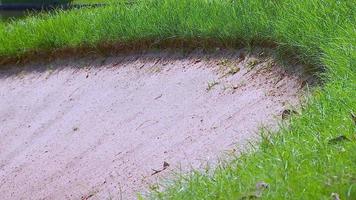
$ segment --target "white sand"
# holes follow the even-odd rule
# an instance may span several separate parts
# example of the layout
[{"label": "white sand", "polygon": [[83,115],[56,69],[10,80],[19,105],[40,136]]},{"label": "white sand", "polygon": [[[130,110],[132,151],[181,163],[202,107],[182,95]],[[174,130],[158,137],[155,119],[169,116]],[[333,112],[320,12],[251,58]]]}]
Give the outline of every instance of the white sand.
[{"label": "white sand", "polygon": [[[284,109],[290,105],[296,105],[301,91],[301,83],[300,68],[289,73],[276,65],[270,57],[258,58],[241,55],[247,53],[243,50],[232,52],[218,52],[210,54],[194,53],[187,55],[169,52],[140,54],[102,58],[87,58],[63,60],[45,64],[32,64],[11,70],[0,70],[0,199],[103,199],[107,198],[120,199],[135,199],[137,193],[146,191],[148,183],[155,182],[157,177],[165,177],[172,171],[200,168],[208,162],[214,163],[218,157],[229,151],[241,150],[248,141],[258,138],[258,129],[263,126],[275,127]],[[162,169],[164,161],[171,165],[165,170],[152,176],[153,171]]]}]

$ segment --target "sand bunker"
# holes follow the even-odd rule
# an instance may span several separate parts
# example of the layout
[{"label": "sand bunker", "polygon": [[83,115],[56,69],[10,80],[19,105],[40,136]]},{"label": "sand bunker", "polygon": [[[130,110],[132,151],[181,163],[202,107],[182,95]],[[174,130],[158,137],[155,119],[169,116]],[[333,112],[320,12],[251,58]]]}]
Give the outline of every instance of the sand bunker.
[{"label": "sand bunker", "polygon": [[279,67],[270,55],[272,50],[259,51],[254,54],[249,54],[244,50],[238,51],[218,51],[211,53],[194,52],[190,53],[153,52],[142,54],[115,56],[104,58],[87,58],[63,60],[45,64],[32,64],[20,69],[0,70],[0,199],[136,199],[136,194],[146,191],[149,183],[153,183],[159,177],[165,177],[172,171],[204,167],[209,162],[214,163],[218,157],[229,151],[241,150],[248,141],[258,138],[258,129],[264,126],[273,128],[281,118],[283,110],[298,103],[298,99],[305,81],[301,67],[293,66],[290,71]]}]

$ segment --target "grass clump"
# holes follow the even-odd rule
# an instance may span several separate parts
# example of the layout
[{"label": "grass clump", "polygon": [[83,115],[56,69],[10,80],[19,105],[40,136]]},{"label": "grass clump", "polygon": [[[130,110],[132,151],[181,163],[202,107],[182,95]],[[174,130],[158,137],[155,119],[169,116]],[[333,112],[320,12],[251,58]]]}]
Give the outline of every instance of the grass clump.
[{"label": "grass clump", "polygon": [[[58,11],[55,15],[34,17],[0,26],[0,56],[19,56],[30,51],[52,50],[59,48],[90,46],[95,48],[100,43],[124,43],[147,40],[157,42],[169,39],[180,39],[193,42],[199,40],[213,41],[229,46],[237,43],[249,46],[271,43],[275,44],[280,56],[285,58],[292,57],[309,66],[312,71],[323,80],[323,85],[313,91],[312,97],[308,98],[299,115],[291,118],[289,126],[283,126],[279,132],[265,137],[256,149],[220,166],[211,174],[196,172],[178,178],[163,191],[152,191],[150,198],[165,199],[239,199],[254,191],[256,183],[263,181],[269,185],[268,189],[261,194],[261,199],[330,199],[333,192],[343,199],[356,199],[356,125],[351,113],[356,113],[356,52],[355,1],[315,0],[256,1],[244,0],[234,0],[230,1],[216,0],[207,1],[201,0],[149,0],[128,4],[124,0],[111,5],[95,9],[84,9],[67,12]],[[350,140],[330,144],[329,140],[343,135]]]}]

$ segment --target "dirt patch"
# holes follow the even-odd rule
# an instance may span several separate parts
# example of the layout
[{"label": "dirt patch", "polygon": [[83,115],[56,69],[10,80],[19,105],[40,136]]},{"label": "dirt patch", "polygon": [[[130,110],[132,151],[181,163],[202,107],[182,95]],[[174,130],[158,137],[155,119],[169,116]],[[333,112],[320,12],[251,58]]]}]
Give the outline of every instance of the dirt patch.
[{"label": "dirt patch", "polygon": [[167,52],[124,55],[104,58],[92,58],[70,59],[43,64],[34,64],[0,71],[0,199],[135,199],[137,193],[144,192],[150,184],[172,171],[203,167],[208,163],[215,163],[217,158],[227,152],[242,150],[247,142],[258,138],[258,130],[262,127],[275,128],[284,110],[298,104],[299,96],[307,80],[302,67],[298,66],[280,67],[273,58],[273,51],[265,49],[251,54],[244,49],[237,51],[217,51],[210,53],[195,52],[191,53],[177,53]]}]

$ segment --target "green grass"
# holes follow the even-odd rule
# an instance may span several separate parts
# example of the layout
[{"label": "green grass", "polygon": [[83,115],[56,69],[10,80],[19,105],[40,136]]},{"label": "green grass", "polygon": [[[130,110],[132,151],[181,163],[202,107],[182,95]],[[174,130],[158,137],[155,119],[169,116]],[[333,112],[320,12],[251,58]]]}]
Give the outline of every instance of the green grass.
[{"label": "green grass", "polygon": [[93,3],[103,3],[110,2],[110,0],[73,0],[73,3],[76,4],[86,4],[90,3],[88,4]]},{"label": "green grass", "polygon": [[[315,0],[286,0],[282,1],[244,0],[227,1],[220,0],[202,1],[196,0],[152,0],[139,2],[135,4],[118,4],[93,10],[87,9],[68,12],[60,12],[52,16],[41,16],[18,21],[5,25],[0,25],[0,56],[16,57],[33,50],[49,50],[68,47],[90,46],[94,47],[102,42],[109,43],[113,42],[122,43],[152,39],[158,41],[173,38],[193,41],[198,39],[212,40],[224,44],[240,43],[246,46],[251,46],[274,42],[278,44],[276,48],[280,56],[286,59],[292,55],[297,56],[299,61],[313,69],[318,69],[316,73],[323,81],[320,87],[313,89],[312,96],[308,98],[299,115],[292,118],[289,127],[285,126],[276,134],[264,138],[256,149],[216,168],[213,173],[197,172],[177,178],[163,192],[151,191],[151,198],[172,199],[237,199],[252,191],[258,180],[269,183],[269,189],[263,193],[262,199],[329,199],[332,192],[338,193],[342,199],[356,199],[356,127],[351,117],[352,112],[356,114],[356,69],[355,65],[356,55],[356,15],[353,10],[356,6],[355,1]],[[345,134],[352,141],[328,144],[329,139]]]}]

